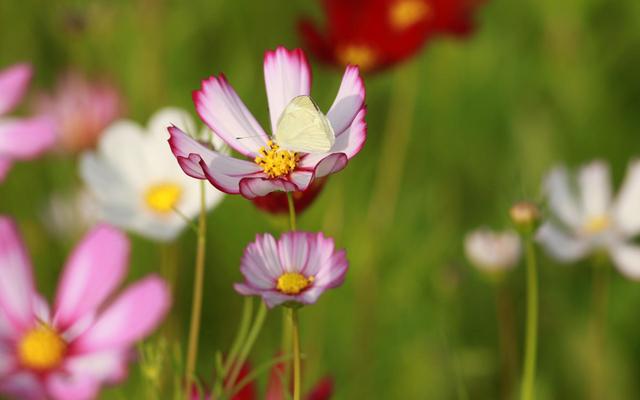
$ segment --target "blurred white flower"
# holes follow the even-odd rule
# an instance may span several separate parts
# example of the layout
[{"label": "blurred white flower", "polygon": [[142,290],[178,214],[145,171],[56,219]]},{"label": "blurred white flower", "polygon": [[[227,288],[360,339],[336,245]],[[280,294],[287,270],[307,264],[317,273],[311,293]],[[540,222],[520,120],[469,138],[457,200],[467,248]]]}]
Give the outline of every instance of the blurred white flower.
[{"label": "blurred white flower", "polygon": [[514,267],[518,264],[521,254],[521,244],[519,236],[514,231],[495,231],[485,228],[481,228],[471,232],[466,236],[464,245],[467,258],[476,267],[481,270],[488,272],[496,272],[510,269]]},{"label": "blurred white flower", "polygon": [[[187,128],[189,132],[196,132],[193,118],[185,111],[174,108],[164,108],[152,116],[146,129],[131,121],[123,120],[113,123],[100,138],[96,151],[83,154],[80,167],[82,177],[98,200],[101,218],[115,225],[158,241],[172,241],[188,225],[183,216],[192,219],[200,212],[200,183],[183,173],[171,151],[167,141],[169,137],[167,128],[176,122]],[[222,199],[223,194],[206,184],[206,208],[211,209]],[[213,139],[207,138],[208,144]]]},{"label": "blurred white flower", "polygon": [[51,195],[42,213],[43,222],[46,228],[51,234],[63,239],[70,240],[78,239],[97,223],[98,209],[95,197],[87,189],[81,189],[71,193],[55,193]]},{"label": "blurred white flower", "polygon": [[571,180],[565,167],[557,167],[551,171],[544,182],[544,189],[554,219],[545,222],[538,231],[537,238],[546,249],[549,255],[562,262],[572,262],[598,251],[606,251],[620,272],[631,279],[640,279],[640,247],[633,244],[631,239],[640,232],[640,160],[631,163],[617,198],[613,200],[609,169],[603,161],[594,161],[582,167],[577,174],[576,185]]}]

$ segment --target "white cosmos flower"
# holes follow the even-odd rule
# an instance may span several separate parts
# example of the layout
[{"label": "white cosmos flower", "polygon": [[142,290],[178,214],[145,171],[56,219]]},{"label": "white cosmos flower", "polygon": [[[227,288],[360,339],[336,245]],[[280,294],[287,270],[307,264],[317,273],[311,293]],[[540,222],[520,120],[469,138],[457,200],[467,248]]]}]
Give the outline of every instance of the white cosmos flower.
[{"label": "white cosmos flower", "polygon": [[495,231],[485,228],[481,228],[468,233],[464,242],[466,256],[473,265],[479,269],[488,272],[496,272],[510,269],[516,266],[520,260],[521,252],[521,244],[519,236],[514,231]]},{"label": "white cosmos flower", "polygon": [[[109,126],[99,141],[96,152],[83,153],[80,169],[82,177],[99,202],[101,218],[112,224],[158,241],[172,241],[188,224],[175,210],[192,219],[200,212],[200,183],[185,175],[176,161],[167,142],[168,136],[167,127],[178,121],[187,126],[190,132],[196,132],[193,118],[185,111],[174,108],[164,108],[152,116],[146,128],[128,120],[118,121]],[[213,207],[224,197],[222,193],[211,187],[206,187],[206,205],[208,210]]]},{"label": "white cosmos flower", "polygon": [[640,231],[640,159],[631,163],[617,198],[613,198],[608,166],[603,161],[594,161],[582,167],[578,172],[576,182],[572,182],[565,167],[557,167],[550,172],[544,183],[544,188],[554,220],[546,221],[538,231],[537,238],[546,249],[549,255],[562,262],[572,262],[598,251],[606,252],[620,272],[631,279],[640,279],[640,247],[633,244],[632,240]]}]

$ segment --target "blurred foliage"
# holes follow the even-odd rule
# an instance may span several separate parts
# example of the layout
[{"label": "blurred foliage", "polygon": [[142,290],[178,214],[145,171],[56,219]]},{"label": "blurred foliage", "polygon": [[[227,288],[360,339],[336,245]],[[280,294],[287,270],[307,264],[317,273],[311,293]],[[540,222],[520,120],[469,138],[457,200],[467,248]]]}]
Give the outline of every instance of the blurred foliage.
[{"label": "blurred foliage", "polygon": [[[336,379],[336,399],[441,399],[456,398],[495,399],[499,397],[499,362],[494,287],[465,263],[461,247],[464,232],[478,225],[506,226],[509,204],[522,198],[538,199],[540,181],[547,168],[561,161],[573,166],[596,157],[610,161],[617,184],[640,147],[640,2],[595,0],[492,0],[481,10],[477,33],[468,40],[435,40],[410,65],[366,78],[369,133],[368,144],[344,172],[330,178],[324,192],[298,223],[303,230],[323,230],[349,251],[351,268],[345,287],[326,294],[317,304],[301,311],[303,348],[308,356],[304,379],[307,388],[327,372]],[[25,59],[35,64],[35,88],[51,87],[58,74],[68,67],[110,77],[126,94],[129,116],[142,123],[158,108],[173,104],[193,111],[190,93],[205,77],[223,70],[241,97],[265,127],[268,116],[262,80],[262,53],[278,45],[298,46],[295,24],[301,13],[320,16],[317,2],[283,0],[261,1],[72,1],[0,0],[0,67]],[[612,271],[605,360],[592,360],[587,331],[591,306],[591,276],[589,262],[570,267],[558,266],[543,256],[541,268],[541,324],[538,399],[589,398],[590,364],[604,362],[610,399],[639,398],[640,346],[636,307],[640,307],[640,288]],[[238,323],[241,301],[230,285],[240,279],[238,264],[243,247],[260,231],[284,231],[287,220],[263,214],[239,196],[229,196],[209,217],[206,288],[199,371],[205,378],[213,368],[215,350],[228,348]],[[74,161],[53,154],[44,160],[16,166],[0,190],[0,212],[14,216],[20,223],[34,259],[41,291],[51,296],[65,256],[73,244],[47,236],[39,218],[49,192],[69,190],[78,183]],[[394,135],[393,129],[385,131],[389,102],[400,80],[410,75],[418,89],[409,152],[393,226],[373,236],[362,233],[383,135]],[[179,243],[178,285],[174,309],[174,332],[186,335],[195,244],[194,234],[186,230]],[[159,269],[162,247],[135,237],[130,280]],[[314,63],[314,94],[322,108],[329,106],[340,82],[341,72]],[[280,341],[281,312],[272,311],[252,357],[257,364],[274,354]],[[524,322],[524,277],[522,267],[504,283],[513,297],[519,344]],[[134,367],[128,383],[104,392],[104,399],[132,398],[142,374]],[[373,246],[378,248],[375,264],[364,263]],[[376,282],[369,294],[361,279]],[[419,73],[405,74],[410,67]]]}]

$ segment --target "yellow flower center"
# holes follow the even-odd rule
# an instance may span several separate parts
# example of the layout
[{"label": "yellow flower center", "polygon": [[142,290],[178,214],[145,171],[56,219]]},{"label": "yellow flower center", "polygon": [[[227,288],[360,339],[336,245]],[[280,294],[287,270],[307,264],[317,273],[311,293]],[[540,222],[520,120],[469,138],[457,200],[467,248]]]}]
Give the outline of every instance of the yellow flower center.
[{"label": "yellow flower center", "polygon": [[350,45],[338,48],[336,56],[339,62],[345,65],[348,64],[358,65],[363,71],[369,70],[375,66],[378,60],[378,57],[375,51],[371,47],[364,45]]},{"label": "yellow flower center", "polygon": [[305,276],[297,272],[288,272],[283,274],[278,278],[277,283],[277,289],[281,292],[285,294],[292,295],[298,294],[304,290],[314,281],[314,277],[312,276],[305,277]]},{"label": "yellow flower center", "polygon": [[426,18],[431,11],[429,5],[420,0],[399,0],[391,7],[389,16],[391,25],[395,30],[403,30]]},{"label": "yellow flower center", "polygon": [[146,192],[145,199],[147,206],[156,213],[165,214],[170,212],[174,209],[182,194],[182,188],[176,184],[168,183],[161,183],[150,187]]},{"label": "yellow flower center", "polygon": [[41,325],[27,332],[27,333],[21,340],[18,345],[18,356],[22,365],[28,368],[39,371],[44,371],[52,369],[60,365],[63,360],[67,347],[65,341],[50,327],[45,325]]},{"label": "yellow flower center", "polygon": [[584,231],[588,234],[596,234],[600,233],[608,228],[610,224],[610,219],[606,216],[598,216],[590,218],[584,226]]},{"label": "yellow flower center", "polygon": [[269,178],[275,178],[287,175],[295,169],[299,160],[297,153],[280,149],[277,144],[270,140],[267,144],[268,149],[264,147],[260,147],[259,154],[261,154],[254,159],[255,163],[262,167]]}]

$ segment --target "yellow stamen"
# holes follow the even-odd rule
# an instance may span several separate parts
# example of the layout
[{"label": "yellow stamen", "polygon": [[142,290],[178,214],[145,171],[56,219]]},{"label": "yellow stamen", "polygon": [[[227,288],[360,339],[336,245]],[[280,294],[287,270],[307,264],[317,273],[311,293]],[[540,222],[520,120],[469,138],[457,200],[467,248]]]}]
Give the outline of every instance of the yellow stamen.
[{"label": "yellow stamen", "polygon": [[372,69],[376,64],[378,60],[378,57],[374,49],[365,45],[347,45],[349,46],[338,47],[336,56],[339,62],[344,65],[350,64],[357,65],[364,71]]},{"label": "yellow stamen", "polygon": [[277,289],[281,292],[285,294],[292,295],[298,294],[304,290],[314,281],[314,277],[312,276],[305,277],[305,276],[297,272],[288,272],[283,274],[278,278],[277,283]]},{"label": "yellow stamen", "polygon": [[278,145],[272,141],[267,142],[268,149],[261,147],[259,151],[260,155],[254,158],[255,163],[262,167],[269,178],[275,178],[287,175],[295,169],[299,160],[297,153],[280,149]]},{"label": "yellow stamen", "polygon": [[146,192],[145,199],[147,206],[153,211],[157,213],[164,214],[171,212],[174,208],[182,195],[182,188],[176,184],[168,183],[161,183],[150,187]]},{"label": "yellow stamen", "polygon": [[584,231],[588,234],[596,234],[600,233],[608,228],[610,224],[610,219],[606,216],[598,216],[590,218],[584,226]]},{"label": "yellow stamen", "polygon": [[27,332],[18,344],[18,354],[19,360],[24,367],[39,371],[44,371],[52,369],[60,365],[64,358],[67,347],[66,342],[50,327],[45,325],[41,325]]},{"label": "yellow stamen", "polygon": [[399,0],[391,7],[389,17],[391,26],[397,30],[403,30],[426,18],[430,14],[431,10],[428,4],[420,0]]}]

